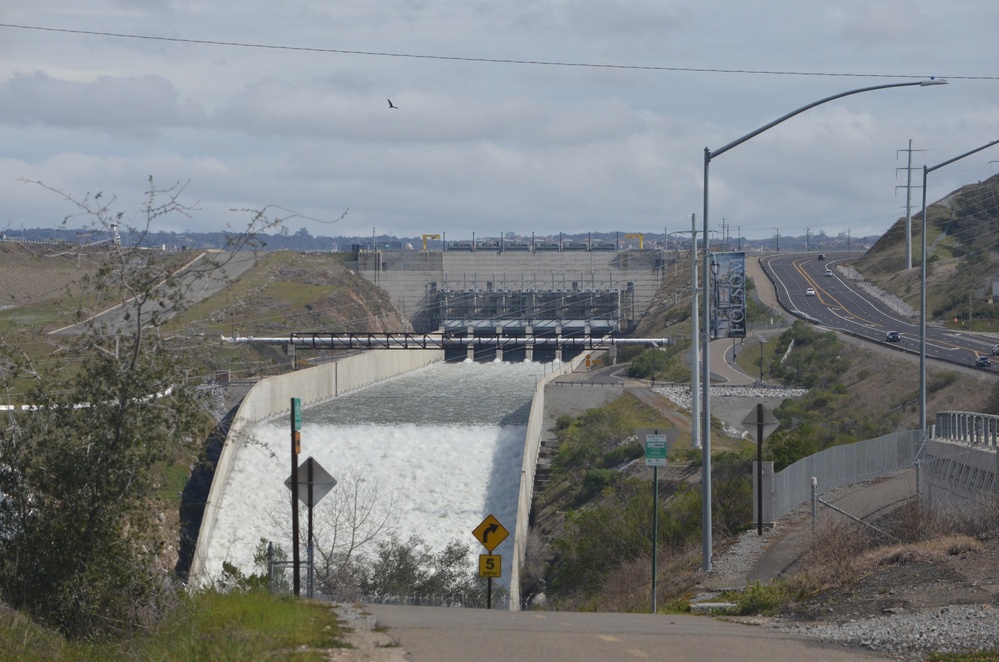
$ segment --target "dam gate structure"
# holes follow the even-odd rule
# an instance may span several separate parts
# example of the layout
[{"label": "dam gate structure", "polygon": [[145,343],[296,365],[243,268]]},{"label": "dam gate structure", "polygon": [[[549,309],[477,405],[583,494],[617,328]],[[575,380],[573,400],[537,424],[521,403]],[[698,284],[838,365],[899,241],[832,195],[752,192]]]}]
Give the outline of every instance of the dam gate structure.
[{"label": "dam gate structure", "polygon": [[579,251],[518,251],[481,249],[474,251],[383,250],[358,252],[358,273],[387,292],[399,311],[417,333],[440,332],[470,336],[588,335],[601,336],[631,332],[651,305],[666,269],[663,250]]}]

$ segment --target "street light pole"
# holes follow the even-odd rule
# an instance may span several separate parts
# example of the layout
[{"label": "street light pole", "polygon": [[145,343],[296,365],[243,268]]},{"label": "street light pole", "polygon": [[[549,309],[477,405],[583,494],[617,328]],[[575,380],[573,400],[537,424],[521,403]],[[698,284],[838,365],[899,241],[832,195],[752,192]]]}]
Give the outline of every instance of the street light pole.
[{"label": "street light pole", "polygon": [[922,195],[921,257],[920,262],[920,281],[921,285],[920,302],[920,320],[919,403],[919,427],[921,431],[927,430],[926,379],[926,300],[927,278],[926,270],[927,252],[927,178],[929,173],[994,145],[999,144],[999,140],[995,140],[975,149],[931,167],[923,166]]},{"label": "street light pole", "polygon": [[775,252],[779,254],[779,229],[778,227],[774,227],[775,233]]},{"label": "street light pole", "polygon": [[[710,308],[709,296],[711,275],[709,270],[710,260],[705,242],[703,289],[704,342],[703,355],[704,377],[702,384],[702,491],[704,501],[702,516],[702,568],[706,573],[712,570],[711,474],[710,449],[710,349],[709,344],[711,333],[709,322]],[[703,206],[703,227],[705,240],[708,236],[709,224],[709,168],[711,160],[787,120],[816,106],[844,97],[865,92],[898,87],[944,85],[946,80],[934,79],[879,85],[850,90],[829,96],[798,108],[715,150],[704,147]]]}]

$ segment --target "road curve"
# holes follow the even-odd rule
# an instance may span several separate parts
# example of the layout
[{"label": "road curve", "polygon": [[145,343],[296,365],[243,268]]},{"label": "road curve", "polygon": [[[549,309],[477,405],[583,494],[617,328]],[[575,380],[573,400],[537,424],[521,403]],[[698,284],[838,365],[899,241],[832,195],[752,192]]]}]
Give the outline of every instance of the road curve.
[{"label": "road curve", "polygon": [[[919,354],[920,325],[908,315],[891,309],[843,276],[833,260],[818,260],[814,254],[782,254],[762,257],[760,262],[771,282],[782,307],[795,316],[826,328],[833,329],[901,352]],[[926,324],[926,357],[965,367],[974,367],[976,357],[989,354],[996,339],[987,335],[963,332]],[[884,342],[888,331],[899,332],[899,342]],[[999,372],[998,362],[980,371],[986,374]],[[811,295],[806,293],[809,288],[815,293]]]}]

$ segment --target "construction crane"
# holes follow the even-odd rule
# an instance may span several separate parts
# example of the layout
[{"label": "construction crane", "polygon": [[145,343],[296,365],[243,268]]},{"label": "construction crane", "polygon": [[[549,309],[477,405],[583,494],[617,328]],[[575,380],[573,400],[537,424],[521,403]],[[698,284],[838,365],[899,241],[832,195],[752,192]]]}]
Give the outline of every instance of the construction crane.
[{"label": "construction crane", "polygon": [[634,239],[639,239],[639,250],[643,249],[644,234],[640,233],[632,233],[628,234],[624,234],[625,238]]},{"label": "construction crane", "polygon": [[427,239],[440,239],[442,235],[436,234],[422,234],[422,250],[425,252],[427,249]]}]

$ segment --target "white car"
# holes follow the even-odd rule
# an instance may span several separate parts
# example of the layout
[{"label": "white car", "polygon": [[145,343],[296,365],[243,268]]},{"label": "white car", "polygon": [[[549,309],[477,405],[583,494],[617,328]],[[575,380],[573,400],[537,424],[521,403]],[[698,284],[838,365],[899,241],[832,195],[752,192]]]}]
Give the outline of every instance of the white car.
[{"label": "white car", "polygon": [[824,273],[824,276],[827,277],[832,277],[833,275],[833,273],[831,269],[827,268]]},{"label": "white car", "polygon": [[814,288],[808,287],[805,291],[805,295],[808,296],[815,296],[816,294]]}]

